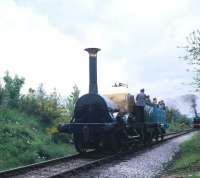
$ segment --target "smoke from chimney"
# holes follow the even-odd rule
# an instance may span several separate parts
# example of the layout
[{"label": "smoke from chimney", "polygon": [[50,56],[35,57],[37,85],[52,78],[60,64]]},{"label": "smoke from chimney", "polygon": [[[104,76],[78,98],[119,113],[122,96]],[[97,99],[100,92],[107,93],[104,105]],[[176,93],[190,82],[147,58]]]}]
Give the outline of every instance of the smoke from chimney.
[{"label": "smoke from chimney", "polygon": [[195,117],[197,117],[197,96],[192,94],[188,95],[186,95],[183,97],[184,101],[189,103],[193,113],[194,113]]}]

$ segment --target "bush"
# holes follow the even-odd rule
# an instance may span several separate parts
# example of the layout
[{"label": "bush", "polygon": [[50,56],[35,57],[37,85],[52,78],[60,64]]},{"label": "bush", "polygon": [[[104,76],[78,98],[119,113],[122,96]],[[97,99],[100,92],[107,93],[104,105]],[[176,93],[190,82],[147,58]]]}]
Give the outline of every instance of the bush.
[{"label": "bush", "polygon": [[3,89],[1,86],[0,96],[1,94],[1,104],[5,107],[17,108],[19,105],[20,95],[20,91],[24,83],[25,78],[19,78],[17,75],[13,78],[10,76],[8,72],[5,73],[7,74],[3,77],[5,85]]},{"label": "bush", "polygon": [[21,110],[26,112],[26,113],[41,117],[42,124],[43,123],[47,125],[48,125],[52,124],[55,119],[61,117],[62,113],[63,106],[61,105],[60,98],[57,93],[56,90],[52,93],[49,95],[46,94],[43,88],[43,85],[40,85],[36,92],[34,89],[29,89],[29,93],[26,95],[21,96],[20,107]]},{"label": "bush", "polygon": [[29,116],[16,110],[11,109],[7,109],[1,108],[0,111],[0,170],[33,163],[40,161],[42,161],[60,156],[64,156],[69,154],[76,153],[72,145],[68,145],[63,143],[55,144],[54,140],[53,140],[51,135],[49,135],[39,121],[39,118],[33,116]]},{"label": "bush", "polygon": [[171,108],[167,108],[166,111],[167,112],[168,124],[169,128],[168,126],[167,132],[172,132],[184,130],[189,128],[191,124],[189,119],[184,115],[181,114],[177,109]]},{"label": "bush", "polygon": [[64,134],[59,134],[56,128],[60,122],[69,122],[73,116],[74,108],[80,92],[75,84],[73,91],[69,97],[65,100],[60,98],[55,89],[51,94],[46,94],[42,83],[37,90],[29,89],[28,94],[21,95],[20,92],[25,80],[16,75],[13,79],[8,73],[3,77],[4,81],[3,85],[0,82],[0,169],[5,169],[27,164],[29,164],[44,160],[75,153],[74,146],[65,144],[71,140],[71,135]]}]

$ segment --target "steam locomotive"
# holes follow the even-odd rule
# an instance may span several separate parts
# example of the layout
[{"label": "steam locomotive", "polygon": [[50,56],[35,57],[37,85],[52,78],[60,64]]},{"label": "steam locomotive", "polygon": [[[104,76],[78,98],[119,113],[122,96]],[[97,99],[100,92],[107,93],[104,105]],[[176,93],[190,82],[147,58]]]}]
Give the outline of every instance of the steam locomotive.
[{"label": "steam locomotive", "polygon": [[200,128],[200,113],[195,113],[195,119],[194,117],[193,122],[192,125],[193,123],[193,128]]},{"label": "steam locomotive", "polygon": [[59,131],[73,134],[73,136],[75,147],[79,153],[84,153],[91,149],[100,151],[105,150],[114,152],[118,152],[122,150],[132,148],[138,144],[147,144],[151,143],[153,139],[157,140],[159,139],[163,139],[166,127],[167,127],[167,121],[166,114],[165,110],[159,108],[153,105],[145,105],[145,121],[141,121],[137,119],[136,114],[136,107],[135,103],[134,96],[129,93],[120,93],[108,95],[103,96],[98,94],[97,79],[97,52],[101,49],[95,48],[88,48],[84,49],[89,53],[89,93],[82,96],[78,100],[75,106],[74,115],[70,123],[59,126]]}]

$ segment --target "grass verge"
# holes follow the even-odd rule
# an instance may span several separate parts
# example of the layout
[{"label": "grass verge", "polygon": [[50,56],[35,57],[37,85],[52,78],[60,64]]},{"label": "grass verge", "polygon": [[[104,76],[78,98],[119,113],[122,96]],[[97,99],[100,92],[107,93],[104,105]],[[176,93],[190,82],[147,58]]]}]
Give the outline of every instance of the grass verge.
[{"label": "grass verge", "polygon": [[181,151],[179,156],[178,157],[169,169],[169,175],[172,177],[179,177],[188,178],[186,177],[193,178],[200,177],[200,133],[198,133],[192,137],[192,139],[185,142],[181,145]]}]

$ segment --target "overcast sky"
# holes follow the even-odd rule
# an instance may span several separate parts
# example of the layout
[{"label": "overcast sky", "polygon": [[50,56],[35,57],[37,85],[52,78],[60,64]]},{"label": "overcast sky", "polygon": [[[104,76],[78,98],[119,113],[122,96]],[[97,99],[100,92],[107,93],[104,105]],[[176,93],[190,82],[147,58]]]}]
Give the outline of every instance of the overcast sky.
[{"label": "overcast sky", "polygon": [[97,47],[103,49],[98,54],[98,81],[100,94],[109,91],[115,81],[128,83],[130,92],[135,93],[141,88],[145,88],[147,93],[153,97],[164,98],[173,97],[184,94],[190,93],[191,87],[182,84],[192,82],[192,73],[186,72],[187,64],[177,57],[185,55],[183,50],[176,47],[186,43],[186,36],[194,30],[200,28],[200,1],[196,0],[15,0],[0,0],[0,76],[2,76],[7,69],[12,75],[17,74],[26,78],[25,91],[30,87],[36,88],[39,83],[43,83],[47,91],[52,91],[55,86],[60,94],[66,95],[72,90],[72,86],[76,83],[81,90],[83,94],[88,91],[88,55],[83,49],[89,47]]}]

